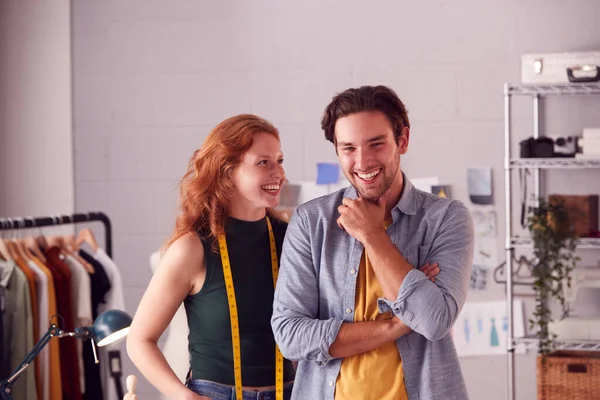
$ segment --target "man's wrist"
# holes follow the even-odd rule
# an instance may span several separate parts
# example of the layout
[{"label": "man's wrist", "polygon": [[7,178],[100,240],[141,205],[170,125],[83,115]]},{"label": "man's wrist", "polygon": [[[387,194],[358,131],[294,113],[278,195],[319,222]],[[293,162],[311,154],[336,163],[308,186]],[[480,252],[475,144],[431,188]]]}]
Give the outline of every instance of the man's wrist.
[{"label": "man's wrist", "polygon": [[375,244],[383,242],[381,241],[389,240],[389,236],[384,228],[380,228],[370,232],[365,235],[363,245],[366,247],[371,247]]}]

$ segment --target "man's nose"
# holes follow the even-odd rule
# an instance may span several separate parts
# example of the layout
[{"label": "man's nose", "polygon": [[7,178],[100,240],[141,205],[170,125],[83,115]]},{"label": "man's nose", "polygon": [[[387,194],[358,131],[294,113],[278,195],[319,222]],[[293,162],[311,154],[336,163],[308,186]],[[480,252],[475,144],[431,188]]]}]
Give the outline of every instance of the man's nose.
[{"label": "man's nose", "polygon": [[358,148],[355,152],[355,169],[360,170],[362,170],[369,167],[371,157],[370,153],[368,149],[360,148]]}]

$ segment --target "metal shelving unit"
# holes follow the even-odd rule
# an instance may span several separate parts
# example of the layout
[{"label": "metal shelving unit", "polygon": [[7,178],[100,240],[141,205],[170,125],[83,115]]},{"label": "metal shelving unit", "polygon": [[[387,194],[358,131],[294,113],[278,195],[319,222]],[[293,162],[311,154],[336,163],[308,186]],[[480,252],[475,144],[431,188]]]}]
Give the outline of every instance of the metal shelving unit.
[{"label": "metal shelving unit", "polygon": [[[582,249],[600,249],[600,238],[580,238],[577,242],[577,248]],[[515,248],[532,248],[533,245],[530,237],[523,237],[517,236],[511,238],[511,246]]]},{"label": "metal shelving unit", "polygon": [[575,95],[596,94],[600,94],[600,83],[579,83],[557,84],[515,84],[507,83],[505,86],[505,94],[510,95]]},{"label": "metal shelving unit", "polygon": [[[575,169],[600,168],[600,159],[559,158],[545,159],[519,159],[513,158],[511,150],[511,97],[516,95],[531,96],[533,103],[533,138],[540,138],[540,98],[544,96],[559,95],[600,95],[600,83],[554,84],[515,84],[505,83],[504,88],[504,122],[505,156],[504,160],[505,180],[505,226],[506,232],[505,243],[506,259],[505,266],[507,313],[508,324],[507,328],[508,340],[507,346],[508,366],[508,400],[514,400],[516,395],[515,382],[515,346],[524,344],[528,348],[537,349],[538,341],[535,337],[515,338],[514,333],[513,314],[514,286],[519,284],[513,274],[514,253],[516,248],[523,248],[532,247],[532,242],[530,238],[513,236],[512,219],[512,171],[523,169],[531,170],[533,177],[533,193],[536,200],[540,198],[540,177],[544,170],[551,169]],[[600,350],[600,341],[564,340],[555,340],[554,344],[557,349],[584,350]],[[578,243],[578,248],[595,249],[600,249],[600,238],[582,238]]]},{"label": "metal shelving unit", "polygon": [[510,167],[514,169],[529,169],[533,168],[544,169],[581,169],[600,168],[600,159],[580,159],[576,158],[572,159],[566,158],[551,158],[549,159],[543,158],[537,159],[509,159]]},{"label": "metal shelving unit", "polygon": [[[555,348],[562,350],[569,350],[592,351],[600,351],[600,341],[588,340],[567,340],[565,339],[561,340],[555,339],[553,343]],[[515,345],[524,344],[526,348],[530,350],[537,350],[538,344],[538,339],[532,336],[520,338],[515,338],[514,341]]]}]

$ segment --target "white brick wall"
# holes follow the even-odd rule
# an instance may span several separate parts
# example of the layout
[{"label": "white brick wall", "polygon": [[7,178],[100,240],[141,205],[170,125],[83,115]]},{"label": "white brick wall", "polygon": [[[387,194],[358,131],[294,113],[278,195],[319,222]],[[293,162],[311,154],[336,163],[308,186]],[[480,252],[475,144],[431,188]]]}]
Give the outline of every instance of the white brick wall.
[{"label": "white brick wall", "polygon": [[[466,201],[466,167],[493,166],[499,227],[498,249],[503,247],[502,83],[519,80],[521,52],[600,49],[597,25],[600,3],[594,0],[510,0],[506,1],[474,0],[412,2],[386,1],[308,1],[281,2],[264,0],[211,2],[142,0],[126,1],[107,0],[99,2],[73,1],[76,209],[82,211],[101,209],[109,214],[114,222],[115,259],[124,272],[128,310],[133,313],[151,273],[147,258],[171,230],[177,193],[176,182],[184,172],[189,156],[203,141],[208,130],[226,116],[251,111],[272,120],[281,129],[288,176],[292,179],[314,179],[316,161],[336,161],[334,150],[323,138],[319,123],[322,110],[335,91],[363,84],[385,84],[394,87],[408,106],[413,125],[409,154],[401,161],[408,174],[413,177],[436,175],[451,185],[454,196]],[[463,359],[464,370],[472,398],[506,398],[506,362],[504,357]],[[586,122],[600,124],[596,100],[554,101],[548,105],[549,126],[580,130]],[[532,355],[520,358],[517,367],[518,399],[535,398],[535,361]],[[514,109],[523,133],[530,131],[530,103],[523,103],[523,109]],[[503,287],[494,286],[484,293],[473,293],[471,300],[503,298]],[[140,384],[141,399],[158,398],[146,382]],[[129,362],[125,373],[135,372]]]},{"label": "white brick wall", "polygon": [[[72,149],[73,145],[71,125],[72,120],[71,75],[70,51],[71,47],[70,12],[70,2],[66,0],[47,2],[33,1],[25,2],[8,0],[0,2],[0,211],[1,217],[31,216],[72,213],[74,208],[74,187]],[[57,232],[67,233],[72,232],[72,227],[61,227]]]}]

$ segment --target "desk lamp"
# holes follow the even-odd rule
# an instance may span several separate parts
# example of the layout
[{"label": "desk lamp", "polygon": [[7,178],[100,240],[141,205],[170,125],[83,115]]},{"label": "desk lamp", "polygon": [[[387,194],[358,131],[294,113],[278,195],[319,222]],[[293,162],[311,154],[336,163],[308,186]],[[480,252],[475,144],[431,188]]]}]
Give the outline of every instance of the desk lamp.
[{"label": "desk lamp", "polygon": [[129,333],[129,329],[132,319],[126,312],[120,310],[112,309],[101,314],[97,317],[92,326],[86,327],[76,328],[74,332],[65,332],[59,328],[55,324],[51,324],[48,330],[29,353],[10,377],[0,382],[0,399],[5,400],[13,400],[11,394],[11,387],[19,376],[25,371],[41,351],[49,342],[52,338],[73,337],[81,339],[90,339],[92,342],[92,347],[94,355],[95,363],[99,363],[96,352],[95,346],[102,347],[115,342],[123,338]]}]

